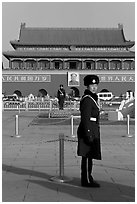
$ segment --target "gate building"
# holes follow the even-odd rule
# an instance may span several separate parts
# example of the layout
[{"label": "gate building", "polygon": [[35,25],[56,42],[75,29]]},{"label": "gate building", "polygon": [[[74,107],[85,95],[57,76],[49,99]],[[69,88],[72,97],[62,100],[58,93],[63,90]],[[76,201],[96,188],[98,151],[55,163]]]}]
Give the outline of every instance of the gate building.
[{"label": "gate building", "polygon": [[63,84],[67,93],[70,93],[72,89],[77,92],[81,97],[85,88],[83,84],[83,79],[86,74],[95,74],[99,76],[101,83],[99,86],[99,91],[106,89],[114,94],[118,96],[125,93],[129,90],[135,91],[135,52],[131,50],[135,43],[134,41],[126,40],[124,33],[124,29],[122,24],[118,24],[118,27],[114,28],[41,28],[27,27],[25,23],[22,23],[20,28],[19,39],[10,42],[13,48],[13,51],[4,51],[3,54],[9,62],[9,66],[2,69],[2,83],[3,81],[2,90],[7,94],[13,94],[16,89],[21,92],[23,96],[27,96],[31,93],[37,97],[39,90],[44,89],[50,96],[55,97],[60,84]]}]

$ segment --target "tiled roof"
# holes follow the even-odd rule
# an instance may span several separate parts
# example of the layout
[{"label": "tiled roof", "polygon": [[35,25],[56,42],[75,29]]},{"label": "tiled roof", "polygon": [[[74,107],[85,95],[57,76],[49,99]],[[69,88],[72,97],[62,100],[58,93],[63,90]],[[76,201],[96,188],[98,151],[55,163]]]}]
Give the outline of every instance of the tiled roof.
[{"label": "tiled roof", "polygon": [[17,51],[6,51],[8,52],[3,52],[3,55],[7,58],[14,57],[18,57],[22,58],[23,57],[32,58],[34,57],[39,58],[56,57],[66,57],[64,58],[71,57],[75,57],[79,58],[84,57],[102,58],[107,57],[113,58],[114,57],[126,57],[126,58],[130,57],[134,58],[135,56],[135,52],[129,51],[131,52],[125,51],[127,52],[100,52],[94,51],[90,52],[82,51],[84,52],[78,51],[54,51],[56,52],[50,51]]},{"label": "tiled roof", "polygon": [[80,46],[109,46],[133,46],[134,42],[128,41],[126,41],[123,30],[122,28],[70,28],[31,28],[23,26],[24,27],[21,27],[19,39],[18,41],[10,41],[14,48],[14,45],[51,45],[49,46],[58,45],[63,46],[67,45]]}]

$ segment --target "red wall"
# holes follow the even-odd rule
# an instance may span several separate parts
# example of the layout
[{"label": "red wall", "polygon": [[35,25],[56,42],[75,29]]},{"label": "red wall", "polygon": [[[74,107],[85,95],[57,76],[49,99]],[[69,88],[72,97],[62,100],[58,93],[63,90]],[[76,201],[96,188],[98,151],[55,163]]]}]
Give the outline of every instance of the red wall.
[{"label": "red wall", "polygon": [[[67,93],[70,93],[71,91],[70,87],[67,86],[67,75],[65,74],[60,74],[62,75],[56,74],[52,74],[51,77],[51,82],[3,82],[2,85],[2,89],[3,93],[5,90],[6,94],[14,94],[12,93],[16,90],[20,90],[21,91],[23,96],[26,96],[30,94],[31,93],[37,96],[38,94],[39,89],[46,89],[50,96],[54,97],[56,94],[60,84],[63,84],[65,89]],[[135,90],[135,83],[133,82],[101,82],[99,85],[99,87],[98,92],[102,90],[103,89],[107,89],[113,93],[113,94],[118,96],[122,93],[123,94],[128,90],[136,91]],[[80,95],[82,95],[84,90],[87,87],[84,87],[83,82],[84,75],[81,75],[80,78],[80,86],[76,88],[78,88],[80,92]]]}]

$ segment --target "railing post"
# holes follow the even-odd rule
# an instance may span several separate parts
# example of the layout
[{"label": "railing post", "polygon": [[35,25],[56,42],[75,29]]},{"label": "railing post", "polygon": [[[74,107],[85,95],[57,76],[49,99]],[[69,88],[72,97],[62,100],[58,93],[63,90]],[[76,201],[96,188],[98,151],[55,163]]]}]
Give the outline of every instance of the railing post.
[{"label": "railing post", "polygon": [[74,110],[76,110],[76,101],[74,101]]},{"label": "railing post", "polygon": [[49,106],[51,112],[52,108],[52,101],[50,99],[50,108]]},{"label": "railing post", "polygon": [[82,116],[75,116],[71,115],[71,136],[75,138],[77,136],[75,135],[74,134],[74,118],[80,118]]},{"label": "railing post", "polygon": [[17,105],[19,113],[20,113],[20,103],[17,104]]},{"label": "railing post", "polygon": [[2,111],[4,111],[4,102],[2,100]]},{"label": "railing post", "polygon": [[26,101],[26,111],[28,111],[28,101]]},{"label": "railing post", "polygon": [[74,131],[73,133],[74,127],[74,118],[72,114],[71,117],[71,136],[73,136],[73,135]]}]

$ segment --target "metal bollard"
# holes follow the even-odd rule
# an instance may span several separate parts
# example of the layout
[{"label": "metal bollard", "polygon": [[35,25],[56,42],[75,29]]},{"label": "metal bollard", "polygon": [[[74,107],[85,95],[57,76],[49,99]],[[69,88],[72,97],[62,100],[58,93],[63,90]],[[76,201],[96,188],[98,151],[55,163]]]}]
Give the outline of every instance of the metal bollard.
[{"label": "metal bollard", "polygon": [[64,135],[65,134],[61,133],[59,135],[59,176],[50,178],[51,181],[53,181],[62,183],[67,182],[71,180],[72,180],[72,179],[65,176],[64,175]]},{"label": "metal bollard", "polygon": [[127,115],[127,135],[129,135],[129,123],[130,117],[131,116]]},{"label": "metal bollard", "polygon": [[59,156],[59,165],[60,163],[59,168],[59,174],[62,179],[64,176],[64,134],[60,134],[59,137],[59,153],[60,151]]},{"label": "metal bollard", "polygon": [[19,135],[19,118],[17,114],[15,117],[15,137],[20,138],[18,137],[22,137]]}]

